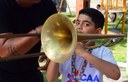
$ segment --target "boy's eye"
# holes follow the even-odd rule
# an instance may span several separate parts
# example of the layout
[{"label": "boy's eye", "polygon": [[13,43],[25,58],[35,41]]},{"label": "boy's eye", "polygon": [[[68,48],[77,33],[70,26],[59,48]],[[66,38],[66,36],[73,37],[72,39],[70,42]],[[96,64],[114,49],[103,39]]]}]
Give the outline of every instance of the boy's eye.
[{"label": "boy's eye", "polygon": [[[82,25],[82,27],[87,27],[91,25],[87,22],[85,21],[84,21],[81,23]],[[76,26],[80,24],[80,21],[75,20],[77,21],[75,21]]]},{"label": "boy's eye", "polygon": [[83,27],[85,27],[90,26],[87,22],[83,22]]},{"label": "boy's eye", "polygon": [[78,25],[81,23],[78,21],[76,21],[75,24]]}]

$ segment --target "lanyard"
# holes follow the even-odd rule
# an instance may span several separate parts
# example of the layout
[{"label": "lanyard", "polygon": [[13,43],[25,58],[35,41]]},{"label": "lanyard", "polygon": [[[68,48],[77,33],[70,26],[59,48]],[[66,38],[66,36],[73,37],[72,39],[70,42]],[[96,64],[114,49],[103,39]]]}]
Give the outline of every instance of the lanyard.
[{"label": "lanyard", "polygon": [[72,72],[72,82],[80,82],[80,78],[81,79],[86,67],[87,63],[87,61],[85,59],[84,62],[80,71],[80,72],[76,69],[75,65],[76,55],[73,55],[72,58],[71,65],[72,65],[71,69],[72,68],[71,74]]},{"label": "lanyard", "polygon": [[[72,78],[72,82],[80,82],[81,79],[87,65],[87,60],[85,59],[81,69],[80,70],[80,71],[76,69],[75,65],[76,55],[75,53],[73,56],[72,54],[71,65],[71,70]],[[90,50],[90,52],[91,52],[91,51]]]}]

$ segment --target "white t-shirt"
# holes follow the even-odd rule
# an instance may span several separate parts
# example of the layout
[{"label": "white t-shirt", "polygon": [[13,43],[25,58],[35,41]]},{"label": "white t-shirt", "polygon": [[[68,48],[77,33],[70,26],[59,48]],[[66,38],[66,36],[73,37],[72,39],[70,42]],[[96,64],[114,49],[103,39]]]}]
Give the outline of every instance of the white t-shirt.
[{"label": "white t-shirt", "polygon": [[[103,82],[103,74],[94,67],[93,67],[91,63],[87,63],[87,65],[85,69],[84,73],[82,77],[81,82]],[[100,47],[99,47],[95,49],[92,50],[92,54],[97,57],[101,59],[105,60],[114,64],[117,64],[116,61],[115,61],[111,51],[106,47],[102,46]],[[59,65],[59,70],[62,75],[62,81],[60,82],[72,82],[71,79],[70,75],[71,77],[71,60],[72,58],[69,59],[69,60]],[[75,64],[76,68],[76,69],[80,71],[82,66],[85,59],[81,58],[78,56],[76,56]],[[108,68],[109,70],[109,67]]]}]

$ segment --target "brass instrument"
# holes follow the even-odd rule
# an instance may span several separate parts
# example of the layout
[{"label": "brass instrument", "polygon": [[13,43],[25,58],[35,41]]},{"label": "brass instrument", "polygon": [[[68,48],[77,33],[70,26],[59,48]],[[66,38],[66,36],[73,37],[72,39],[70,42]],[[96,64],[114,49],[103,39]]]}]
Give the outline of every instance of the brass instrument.
[{"label": "brass instrument", "polygon": [[68,60],[72,55],[76,47],[77,41],[87,40],[94,39],[112,38],[124,37],[127,35],[111,35],[95,34],[87,34],[77,33],[76,29],[74,27],[73,23],[65,16],[61,14],[54,14],[50,16],[45,22],[42,29],[41,38],[41,42],[44,53],[46,54],[48,58],[55,62],[60,63],[62,63]]},{"label": "brass instrument", "polygon": [[[89,40],[100,39],[111,38],[126,37],[126,35],[111,35],[91,34],[87,34],[77,33],[76,29],[74,27],[73,23],[65,16],[61,14],[54,14],[49,17],[44,24],[43,27],[41,34],[41,42],[43,49],[44,53],[46,54],[48,58],[55,62],[60,63],[67,61],[72,55],[75,49],[77,41]],[[36,57],[42,55],[42,53],[31,53],[33,54],[25,55],[27,54],[23,55],[15,56],[4,58],[0,58],[0,62],[3,61],[9,61],[19,59],[25,58]],[[0,34],[0,38],[10,38],[21,37],[40,36],[40,34],[31,33],[31,34]],[[109,43],[104,45],[106,46],[110,46],[113,45],[113,43],[110,45]],[[89,48],[94,48],[98,46],[92,46]],[[116,41],[119,42],[120,40],[120,39]],[[105,44],[101,44],[100,46],[103,45]],[[87,46],[86,48],[88,48]]]}]

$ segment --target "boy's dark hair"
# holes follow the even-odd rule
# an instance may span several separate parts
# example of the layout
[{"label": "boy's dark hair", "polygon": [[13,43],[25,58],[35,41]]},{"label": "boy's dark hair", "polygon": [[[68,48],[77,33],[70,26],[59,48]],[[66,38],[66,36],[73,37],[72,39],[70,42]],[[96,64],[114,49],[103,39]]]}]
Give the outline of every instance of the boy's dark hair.
[{"label": "boy's dark hair", "polygon": [[104,18],[103,14],[99,11],[93,8],[87,8],[85,9],[81,9],[79,12],[79,16],[81,14],[88,15],[94,23],[96,28],[102,28],[103,30],[104,22]]}]

